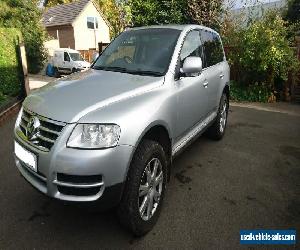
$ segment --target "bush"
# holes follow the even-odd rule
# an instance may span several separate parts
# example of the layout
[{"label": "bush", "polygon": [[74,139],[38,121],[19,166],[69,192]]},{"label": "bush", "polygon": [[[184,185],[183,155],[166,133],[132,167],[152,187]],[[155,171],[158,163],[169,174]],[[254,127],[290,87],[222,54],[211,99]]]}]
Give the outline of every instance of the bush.
[{"label": "bush", "polygon": [[131,9],[132,18],[132,22],[134,26],[142,26],[162,24],[182,24],[188,22],[187,13],[188,10],[187,1],[181,0],[167,0],[163,1],[151,0],[130,0],[128,2]]},{"label": "bush", "polygon": [[6,98],[7,100],[6,96],[4,96],[0,91],[0,108],[1,106],[1,105],[4,101],[5,103]]},{"label": "bush", "polygon": [[231,100],[236,101],[260,102],[267,102],[271,100],[272,99],[273,101],[273,96],[272,92],[268,87],[268,86],[256,84],[252,85],[246,86],[241,85],[236,82],[232,81],[230,87],[230,96]]},{"label": "bush", "polygon": [[189,23],[205,25],[206,26],[217,29],[219,28],[222,14],[222,1],[220,0],[201,1],[197,0],[166,0],[162,1],[152,0],[129,0],[128,3],[130,7],[132,16],[132,24],[135,26],[142,26],[160,24],[184,24]]},{"label": "bush", "polygon": [[283,83],[287,78],[289,72],[296,72],[299,67],[299,64],[293,51],[290,47],[290,43],[287,38],[287,24],[282,18],[279,12],[273,11],[268,11],[262,19],[253,21],[246,27],[239,25],[232,26],[227,28],[227,32],[222,33],[227,37],[224,39],[225,43],[234,47],[229,49],[227,56],[232,67],[235,71],[235,80],[245,87],[257,84],[260,86],[266,86],[273,91],[275,87],[275,79],[281,79]]},{"label": "bush", "polygon": [[41,11],[37,7],[37,0],[30,1],[24,0],[2,0],[0,3],[0,27],[14,28],[18,28],[22,33],[25,45],[28,64],[28,69],[30,73],[38,73],[42,68],[44,64],[46,57],[46,52],[43,43],[45,39],[45,31],[40,22],[41,18]]},{"label": "bush", "polygon": [[6,96],[19,96],[21,92],[22,80],[22,70],[20,66],[18,58],[17,45],[21,37],[21,33],[19,30],[12,28],[11,29],[5,28],[0,28],[0,80],[1,78],[0,87],[0,101],[6,99]]}]

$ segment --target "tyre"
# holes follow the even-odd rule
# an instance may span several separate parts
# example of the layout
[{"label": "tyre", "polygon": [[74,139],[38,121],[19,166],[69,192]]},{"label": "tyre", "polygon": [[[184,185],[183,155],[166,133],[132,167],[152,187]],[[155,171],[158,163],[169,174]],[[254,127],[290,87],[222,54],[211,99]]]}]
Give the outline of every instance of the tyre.
[{"label": "tyre", "polygon": [[124,192],[118,210],[118,216],[121,224],[132,232],[136,236],[140,236],[144,235],[152,229],[158,219],[161,209],[165,192],[167,176],[167,162],[164,150],[161,145],[154,141],[150,140],[143,140],[135,152],[128,174]]},{"label": "tyre", "polygon": [[228,112],[229,106],[229,101],[226,94],[224,93],[223,93],[221,98],[218,111],[217,116],[214,122],[209,129],[208,128],[207,134],[211,139],[216,140],[220,140],[224,136],[227,123]]},{"label": "tyre", "polygon": [[60,78],[60,74],[57,67],[55,67],[54,70],[54,75],[56,78]]},{"label": "tyre", "polygon": [[74,73],[78,71],[74,68],[72,68],[72,72],[70,73]]}]

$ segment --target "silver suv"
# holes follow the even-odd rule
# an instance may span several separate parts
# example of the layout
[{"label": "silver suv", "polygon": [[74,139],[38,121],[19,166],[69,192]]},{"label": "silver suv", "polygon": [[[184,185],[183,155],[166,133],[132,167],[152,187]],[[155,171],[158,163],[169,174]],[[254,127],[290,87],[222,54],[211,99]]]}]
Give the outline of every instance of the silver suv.
[{"label": "silver suv", "polygon": [[218,140],[223,137],[226,125],[229,101],[229,67],[225,57],[220,37],[214,30],[199,25],[185,25],[181,26],[157,26],[134,28],[121,33],[105,50],[88,71],[74,74],[56,81],[30,94],[25,100],[17,119],[14,131],[15,137],[15,157],[17,167],[26,180],[42,193],[60,200],[75,202],[86,202],[97,201],[105,207],[117,206],[120,221],[136,235],[142,235],[151,230],[158,218],[165,195],[166,185],[169,179],[173,159],[183,148],[204,131],[212,138]]}]

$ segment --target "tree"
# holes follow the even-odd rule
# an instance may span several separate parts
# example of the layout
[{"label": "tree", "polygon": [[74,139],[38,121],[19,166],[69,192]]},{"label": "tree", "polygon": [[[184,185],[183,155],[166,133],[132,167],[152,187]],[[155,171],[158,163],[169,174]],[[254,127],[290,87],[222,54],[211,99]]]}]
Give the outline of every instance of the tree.
[{"label": "tree", "polygon": [[210,27],[218,30],[221,25],[221,16],[223,8],[223,1],[221,0],[199,1],[200,0],[188,0],[188,6],[187,13],[188,11],[189,18],[192,23],[199,24]]},{"label": "tree", "polygon": [[65,4],[70,3],[75,1],[73,0],[45,0],[44,2],[44,6],[51,7],[62,4]]},{"label": "tree", "polygon": [[187,0],[165,0],[161,1],[151,0],[130,0],[129,3],[131,9],[132,19],[132,24],[135,26],[151,25],[160,24],[182,24],[187,22],[188,18],[185,14],[187,7]]},{"label": "tree", "polygon": [[138,26],[160,24],[183,24],[188,23],[201,24],[209,27],[216,28],[220,27],[222,10],[223,2],[222,0],[207,0],[203,1],[195,0],[164,0],[160,1],[154,0],[129,0],[129,4],[131,9],[132,17],[132,22],[134,26]]},{"label": "tree", "polygon": [[300,0],[292,0],[288,1],[287,9],[285,11],[283,15],[285,20],[287,21],[288,33],[288,37],[292,42],[294,39],[295,35],[300,35]]},{"label": "tree", "polygon": [[288,7],[285,16],[285,20],[289,21],[290,22],[294,22],[292,23],[299,22],[300,20],[300,0],[292,0],[288,1]]},{"label": "tree", "polygon": [[263,84],[267,85],[270,89],[274,89],[274,83],[275,79],[287,80],[288,72],[295,72],[299,66],[297,59],[292,50],[289,46],[289,42],[287,38],[287,33],[286,20],[285,22],[277,11],[268,11],[263,18],[252,22],[249,27],[239,27],[234,30],[233,40],[229,41],[229,44],[234,44],[234,47],[228,55],[231,63],[241,71],[238,81],[246,85]]},{"label": "tree", "polygon": [[[115,0],[97,0],[96,2],[107,20],[108,20],[112,27],[111,34],[112,38],[119,34],[124,28],[124,24],[126,16],[125,15],[126,12],[121,8],[125,8],[125,5],[120,4],[122,3],[117,4]],[[124,19],[120,19],[123,15]]]},{"label": "tree", "polygon": [[32,73],[36,73],[42,69],[44,62],[46,58],[46,53],[43,45],[45,38],[45,32],[40,22],[41,18],[41,13],[37,6],[37,0],[32,1],[28,0],[2,0],[0,3],[0,26],[10,28],[17,28],[21,30],[25,45],[26,49],[28,64],[28,70]]}]

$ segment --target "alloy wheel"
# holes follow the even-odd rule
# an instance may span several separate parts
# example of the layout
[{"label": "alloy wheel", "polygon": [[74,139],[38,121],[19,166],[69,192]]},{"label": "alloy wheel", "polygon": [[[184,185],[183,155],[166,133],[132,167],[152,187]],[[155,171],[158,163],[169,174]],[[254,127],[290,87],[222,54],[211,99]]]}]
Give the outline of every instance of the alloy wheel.
[{"label": "alloy wheel", "polygon": [[226,99],[225,99],[222,105],[220,115],[220,132],[223,133],[225,129],[227,116],[227,104]]},{"label": "alloy wheel", "polygon": [[148,221],[154,214],[158,207],[163,187],[163,168],[161,163],[158,158],[152,158],[149,162],[145,168],[144,172],[143,172],[139,188],[139,196],[138,203],[139,211],[140,215],[143,220]]}]

